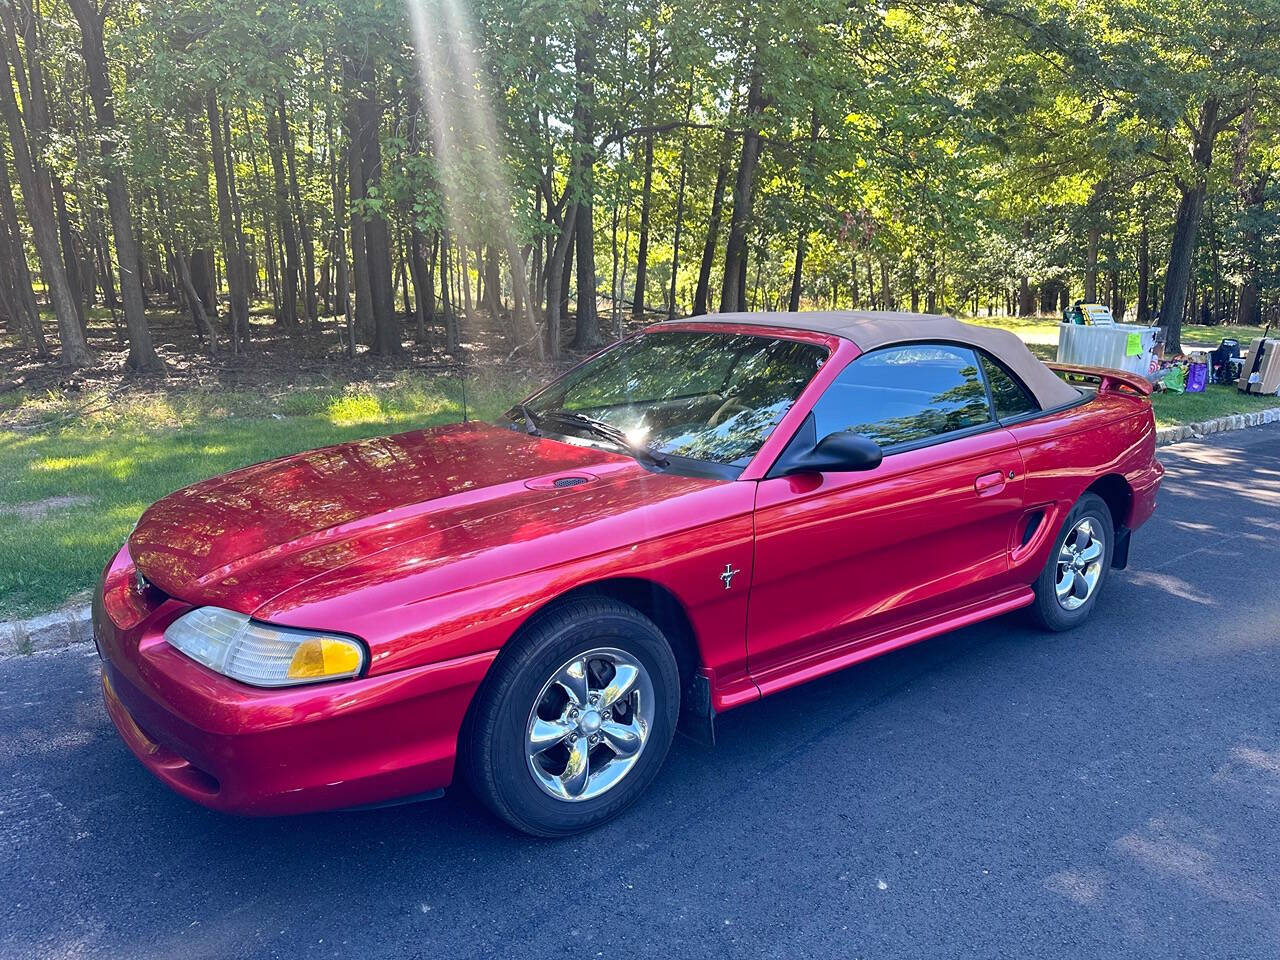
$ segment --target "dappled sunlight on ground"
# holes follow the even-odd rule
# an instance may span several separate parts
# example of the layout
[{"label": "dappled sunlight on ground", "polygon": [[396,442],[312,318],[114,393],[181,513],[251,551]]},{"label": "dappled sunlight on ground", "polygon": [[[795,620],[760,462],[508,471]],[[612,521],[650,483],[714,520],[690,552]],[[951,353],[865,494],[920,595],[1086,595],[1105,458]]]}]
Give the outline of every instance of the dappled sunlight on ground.
[{"label": "dappled sunlight on ground", "polygon": [[1132,858],[1145,868],[1163,876],[1187,885],[1197,894],[1220,900],[1262,906],[1266,903],[1265,890],[1232,865],[1224,864],[1216,854],[1223,841],[1210,830],[1181,813],[1171,813],[1167,816],[1152,818],[1142,827],[1120,837],[1114,844],[1117,851]]},{"label": "dappled sunlight on ground", "polygon": [[1129,581],[1139,586],[1151,586],[1161,591],[1194,603],[1212,605],[1219,601],[1215,598],[1201,593],[1191,584],[1176,576],[1147,571],[1136,570],[1129,573],[1128,577]]}]

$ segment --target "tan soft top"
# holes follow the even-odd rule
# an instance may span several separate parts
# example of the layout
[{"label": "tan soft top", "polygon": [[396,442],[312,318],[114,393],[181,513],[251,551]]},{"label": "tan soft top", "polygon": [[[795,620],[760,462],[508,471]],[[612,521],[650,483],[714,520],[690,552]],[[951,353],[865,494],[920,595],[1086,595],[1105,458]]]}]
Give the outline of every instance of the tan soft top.
[{"label": "tan soft top", "polygon": [[1080,392],[1060,379],[1032,354],[1021,340],[1010,331],[964,323],[949,316],[885,311],[804,311],[791,313],[730,313],[691,317],[681,322],[753,325],[796,329],[835,335],[851,341],[864,352],[888,345],[926,341],[944,341],[980,348],[999,360],[1032,392],[1043,410],[1079,400]]}]

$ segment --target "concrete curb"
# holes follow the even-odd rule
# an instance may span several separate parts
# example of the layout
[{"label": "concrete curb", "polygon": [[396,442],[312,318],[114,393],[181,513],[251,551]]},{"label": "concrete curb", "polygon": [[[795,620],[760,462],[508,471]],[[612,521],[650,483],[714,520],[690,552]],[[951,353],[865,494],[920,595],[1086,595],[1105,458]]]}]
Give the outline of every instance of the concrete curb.
[{"label": "concrete curb", "polygon": [[1157,445],[1161,446],[1190,439],[1198,439],[1211,434],[1253,427],[1280,421],[1280,406],[1241,414],[1234,414],[1206,421],[1157,429]]},{"label": "concrete curb", "polygon": [[[0,659],[90,642],[92,637],[90,604],[74,604],[28,620],[0,622]],[[1235,414],[1208,421],[1159,429],[1157,433],[1157,445],[1161,446],[1189,439],[1198,439],[1210,434],[1280,422],[1280,406],[1244,414]]]},{"label": "concrete curb", "polygon": [[91,610],[89,603],[66,606],[50,613],[26,620],[0,622],[0,659],[92,641]]}]

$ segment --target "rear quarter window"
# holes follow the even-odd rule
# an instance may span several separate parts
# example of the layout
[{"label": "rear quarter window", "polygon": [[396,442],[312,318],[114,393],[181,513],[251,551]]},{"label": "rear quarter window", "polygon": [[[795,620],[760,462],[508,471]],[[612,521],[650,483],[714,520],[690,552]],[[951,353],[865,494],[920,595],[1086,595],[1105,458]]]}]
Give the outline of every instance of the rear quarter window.
[{"label": "rear quarter window", "polygon": [[1031,395],[1002,364],[984,353],[979,357],[989,385],[997,419],[1005,420],[1037,411],[1041,408]]}]

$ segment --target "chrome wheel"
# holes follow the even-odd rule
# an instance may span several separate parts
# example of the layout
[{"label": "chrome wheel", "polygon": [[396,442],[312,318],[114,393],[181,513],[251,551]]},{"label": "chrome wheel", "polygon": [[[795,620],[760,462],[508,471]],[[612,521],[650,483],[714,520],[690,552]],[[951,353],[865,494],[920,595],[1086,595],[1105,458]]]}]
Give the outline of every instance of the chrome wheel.
[{"label": "chrome wheel", "polygon": [[1074,525],[1064,541],[1057,560],[1056,594],[1058,602],[1064,609],[1071,611],[1076,610],[1087,601],[1092,594],[1101,576],[1103,562],[1105,558],[1105,546],[1097,520],[1086,516]]},{"label": "chrome wheel", "polygon": [[542,790],[560,800],[576,802],[594,799],[617,785],[634,767],[645,748],[654,719],[655,701],[652,682],[645,667],[633,656],[616,648],[595,648],[563,664],[543,686],[530,713],[526,733],[526,752],[529,770]]}]

